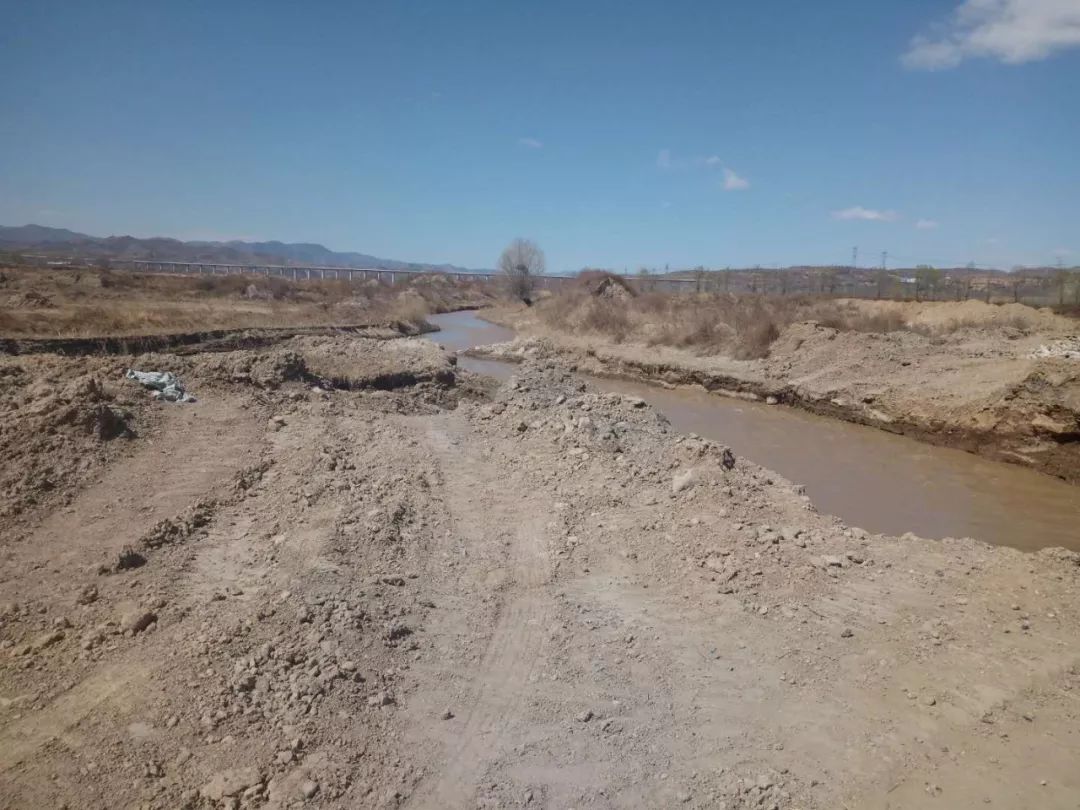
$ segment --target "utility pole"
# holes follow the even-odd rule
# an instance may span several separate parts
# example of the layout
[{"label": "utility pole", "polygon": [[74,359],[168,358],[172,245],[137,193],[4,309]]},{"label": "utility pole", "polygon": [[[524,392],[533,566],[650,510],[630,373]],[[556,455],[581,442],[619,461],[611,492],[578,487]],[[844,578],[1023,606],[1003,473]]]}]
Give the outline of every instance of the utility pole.
[{"label": "utility pole", "polygon": [[888,250],[882,251],[881,258],[881,270],[884,271],[886,270],[887,262]]},{"label": "utility pole", "polygon": [[852,250],[852,265],[853,269],[857,269],[858,246],[854,246]]}]

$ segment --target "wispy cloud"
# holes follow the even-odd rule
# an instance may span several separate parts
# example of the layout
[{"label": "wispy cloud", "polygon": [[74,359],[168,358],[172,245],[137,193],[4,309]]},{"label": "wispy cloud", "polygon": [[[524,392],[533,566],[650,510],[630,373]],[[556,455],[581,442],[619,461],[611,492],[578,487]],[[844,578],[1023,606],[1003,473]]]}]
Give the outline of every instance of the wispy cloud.
[{"label": "wispy cloud", "polygon": [[740,176],[730,168],[724,167],[723,170],[724,178],[723,185],[724,189],[729,191],[749,189],[750,185],[748,180]]},{"label": "wispy cloud", "polygon": [[532,137],[522,137],[518,139],[518,145],[530,149],[541,149],[544,145],[542,141]]},{"label": "wispy cloud", "polygon": [[1075,0],[964,0],[948,20],[933,27],[930,32],[914,37],[901,60],[905,66],[913,69],[934,70],[953,68],[967,58],[983,57],[995,59],[1008,64],[1018,64],[1044,59],[1060,51],[1080,46],[1080,3]]},{"label": "wispy cloud", "polygon": [[935,229],[939,227],[939,223],[937,221],[929,219],[920,219],[916,221],[915,226],[918,229],[924,230]]},{"label": "wispy cloud", "polygon": [[899,216],[895,211],[870,209],[860,206],[854,206],[845,209],[839,210],[833,212],[833,217],[842,220],[853,220],[876,221],[888,222],[897,220]]},{"label": "wispy cloud", "polygon": [[723,188],[730,191],[750,188],[750,182],[730,168],[724,165],[724,161],[717,155],[684,157],[675,157],[670,149],[664,148],[659,151],[656,162],[658,168],[665,171],[694,169],[699,170],[722,170],[723,176]]},{"label": "wispy cloud", "polygon": [[659,169],[665,170],[712,169],[721,167],[723,162],[718,156],[703,157],[699,156],[677,156],[668,148],[664,148],[658,151],[656,164]]}]

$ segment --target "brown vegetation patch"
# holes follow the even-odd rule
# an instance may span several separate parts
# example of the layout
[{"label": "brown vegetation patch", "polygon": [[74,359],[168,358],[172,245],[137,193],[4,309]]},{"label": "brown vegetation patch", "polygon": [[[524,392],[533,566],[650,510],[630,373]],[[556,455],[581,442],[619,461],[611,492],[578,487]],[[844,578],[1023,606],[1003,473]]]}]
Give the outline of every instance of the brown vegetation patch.
[{"label": "brown vegetation patch", "polygon": [[422,325],[427,314],[489,304],[493,294],[482,281],[461,281],[440,275],[418,276],[396,286],[376,280],[294,280],[258,275],[202,276],[151,274],[104,270],[8,268],[0,275],[0,335],[7,337],[87,337],[141,335],[243,328],[343,325],[367,325],[394,322]]},{"label": "brown vegetation patch", "polygon": [[613,275],[597,273],[541,303],[539,317],[550,327],[570,333],[601,335],[617,342],[630,342],[690,349],[702,354],[720,354],[739,359],[763,358],[784,329],[796,322],[813,321],[840,331],[871,333],[911,332],[935,338],[967,330],[991,330],[1011,338],[1059,328],[1068,322],[1051,312],[1016,304],[988,305],[981,302],[913,304],[799,296],[788,297],[721,293],[675,294],[652,291],[634,295],[603,294],[614,287]]}]

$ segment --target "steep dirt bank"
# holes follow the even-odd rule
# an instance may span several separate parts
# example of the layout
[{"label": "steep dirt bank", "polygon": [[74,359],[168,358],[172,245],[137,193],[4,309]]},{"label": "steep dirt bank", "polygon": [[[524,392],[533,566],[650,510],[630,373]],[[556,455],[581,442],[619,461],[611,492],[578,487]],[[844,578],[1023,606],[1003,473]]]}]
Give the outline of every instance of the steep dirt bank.
[{"label": "steep dirt bank", "polygon": [[[1052,550],[1031,555],[969,541],[881,537],[818,514],[798,488],[715,443],[673,433],[664,417],[637,399],[593,392],[560,366],[528,363],[491,397],[430,343],[306,338],[272,349],[180,357],[162,354],[130,358],[130,365],[182,372],[198,403],[157,403],[115,381],[119,358],[79,361],[116,406],[127,396],[129,437],[107,439],[90,432],[75,453],[90,464],[19,514],[0,516],[0,806],[11,808],[504,807],[667,807],[783,808],[992,806],[1074,808],[1079,794],[1076,690],[1080,687],[1080,555]],[[70,358],[5,358],[14,396],[39,402],[72,371]],[[70,460],[59,445],[26,450],[65,470]],[[390,373],[402,387],[381,390]]]},{"label": "steep dirt bank", "polygon": [[[1026,466],[1080,484],[1080,354],[1068,352],[1069,338],[1059,333],[1061,319],[1052,318],[1044,332],[1026,335],[1002,326],[972,327],[941,335],[896,330],[884,333],[843,331],[814,322],[796,323],[786,328],[772,345],[769,356],[760,360],[738,360],[668,347],[615,342],[600,335],[570,335],[551,329],[526,311],[504,308],[484,311],[483,317],[521,331],[522,337],[513,342],[474,350],[474,354],[513,361],[525,358],[558,358],[588,373],[675,385],[698,385],[712,392],[792,405],[820,414]],[[967,302],[964,316],[977,320],[979,314],[966,311],[987,305]],[[929,326],[943,314],[927,311],[920,316]]]}]

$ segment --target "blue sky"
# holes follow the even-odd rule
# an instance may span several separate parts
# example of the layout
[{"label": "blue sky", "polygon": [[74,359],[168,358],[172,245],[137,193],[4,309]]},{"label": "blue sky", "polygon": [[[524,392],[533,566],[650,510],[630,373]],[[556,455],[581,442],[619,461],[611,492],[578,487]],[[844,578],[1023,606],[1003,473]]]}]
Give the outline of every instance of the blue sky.
[{"label": "blue sky", "polygon": [[0,224],[51,224],[94,233],[308,241],[395,258],[491,267],[505,242],[521,234],[541,243],[555,272],[590,266],[623,268],[843,262],[858,244],[861,262],[876,263],[887,249],[892,263],[1080,263],[1080,0],[968,0],[709,2],[324,2],[0,2]]}]

